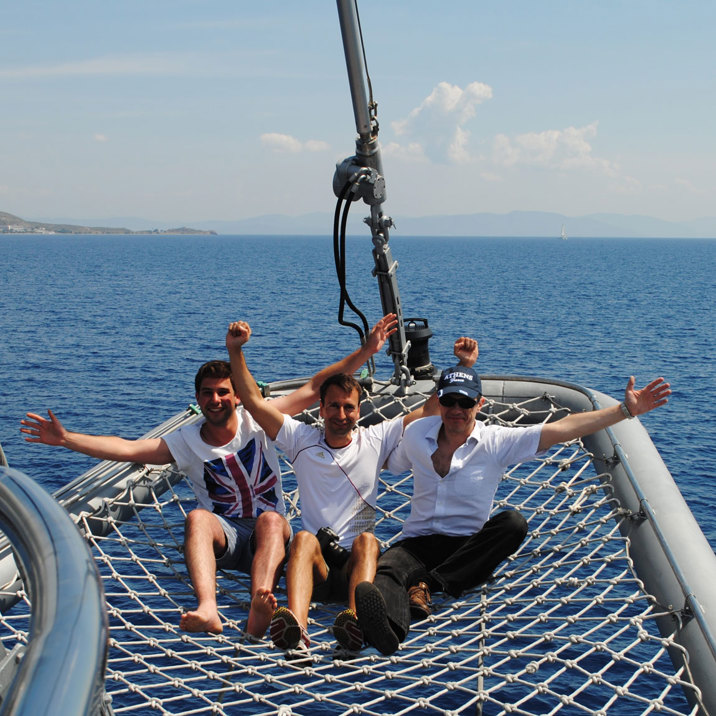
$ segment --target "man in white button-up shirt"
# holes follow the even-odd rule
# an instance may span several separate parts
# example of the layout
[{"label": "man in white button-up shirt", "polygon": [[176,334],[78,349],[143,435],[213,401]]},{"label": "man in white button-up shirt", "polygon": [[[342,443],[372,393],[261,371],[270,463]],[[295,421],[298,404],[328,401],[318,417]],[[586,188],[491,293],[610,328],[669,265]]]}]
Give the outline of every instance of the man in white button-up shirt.
[{"label": "man in white button-up shirt", "polygon": [[634,377],[630,378],[623,403],[601,410],[570,415],[558,421],[521,428],[485,425],[475,419],[484,401],[479,377],[472,369],[457,365],[443,372],[438,387],[441,416],[419,419],[406,428],[402,442],[389,459],[388,468],[396,474],[413,469],[414,484],[411,512],[402,529],[403,538],[380,558],[374,583],[363,582],[356,587],[356,604],[359,624],[367,641],[386,655],[393,653],[408,633],[411,615],[421,618],[431,614],[430,591],[443,591],[456,597],[487,580],[500,562],[517,550],[527,534],[527,523],[519,512],[510,509],[490,517],[494,495],[504,470],[510,465],[526,461],[555,444],[596,432],[625,418],[639,415],[666,403],[670,390],[660,377],[641,390],[634,391]]}]

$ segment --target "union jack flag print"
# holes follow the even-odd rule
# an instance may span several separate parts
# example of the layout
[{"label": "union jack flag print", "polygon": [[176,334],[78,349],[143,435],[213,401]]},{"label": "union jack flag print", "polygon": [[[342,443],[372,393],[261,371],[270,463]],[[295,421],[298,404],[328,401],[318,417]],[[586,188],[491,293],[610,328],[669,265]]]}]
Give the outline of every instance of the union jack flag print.
[{"label": "union jack flag print", "polygon": [[213,512],[228,517],[255,517],[267,510],[275,510],[277,502],[276,488],[279,479],[266,459],[260,441],[252,439],[245,447],[235,453],[204,463],[204,480],[210,498],[214,506]]}]

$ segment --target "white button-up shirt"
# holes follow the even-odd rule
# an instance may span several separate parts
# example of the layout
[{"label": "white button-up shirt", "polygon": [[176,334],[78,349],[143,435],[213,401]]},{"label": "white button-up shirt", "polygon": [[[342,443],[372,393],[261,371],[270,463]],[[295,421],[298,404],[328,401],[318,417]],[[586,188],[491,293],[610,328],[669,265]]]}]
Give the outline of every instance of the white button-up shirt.
[{"label": "white button-up shirt", "polygon": [[410,514],[403,527],[403,537],[410,537],[429,534],[470,535],[478,532],[489,518],[495,493],[503,472],[507,467],[533,458],[537,454],[542,424],[519,428],[488,425],[477,421],[467,441],[456,450],[452,457],[449,472],[443,478],[435,471],[431,457],[438,447],[438,434],[442,424],[442,419],[438,416],[418,419],[406,428],[402,442],[389,458],[388,468],[395,475],[413,469],[414,483]]}]

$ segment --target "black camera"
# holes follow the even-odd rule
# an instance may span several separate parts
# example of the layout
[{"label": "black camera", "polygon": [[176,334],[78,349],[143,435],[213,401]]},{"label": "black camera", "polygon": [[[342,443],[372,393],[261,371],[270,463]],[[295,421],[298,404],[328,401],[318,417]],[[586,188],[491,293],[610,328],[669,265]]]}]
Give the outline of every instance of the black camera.
[{"label": "black camera", "polygon": [[329,567],[338,569],[342,568],[347,561],[350,555],[350,551],[339,545],[339,536],[329,527],[321,527],[316,534],[320,546],[322,555],[326,563]]}]

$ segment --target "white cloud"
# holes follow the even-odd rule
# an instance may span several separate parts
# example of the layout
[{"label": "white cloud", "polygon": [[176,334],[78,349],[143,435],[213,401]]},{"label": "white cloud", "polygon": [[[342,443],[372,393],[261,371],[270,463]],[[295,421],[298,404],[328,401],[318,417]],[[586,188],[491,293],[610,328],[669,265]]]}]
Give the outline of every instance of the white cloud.
[{"label": "white cloud", "polygon": [[524,133],[511,138],[504,134],[498,134],[495,138],[493,148],[493,158],[496,165],[507,167],[526,165],[558,170],[585,169],[593,170],[615,178],[618,174],[618,165],[609,160],[593,156],[590,139],[596,136],[598,123],[594,122],[581,128],[570,127],[563,129]]},{"label": "white cloud", "polygon": [[301,151],[301,143],[296,139],[289,135],[277,133],[264,133],[260,138],[263,145],[277,152],[284,153],[297,153]]},{"label": "white cloud", "polygon": [[[394,156],[406,161],[448,164],[484,164],[485,158],[477,154],[471,146],[470,121],[476,116],[478,106],[493,97],[492,87],[484,83],[472,82],[464,88],[445,82],[440,82],[425,99],[402,120],[393,122],[391,126],[400,141],[389,142],[384,149],[385,154]],[[617,163],[594,155],[592,143],[597,134],[598,122],[593,122],[585,126],[532,132],[509,136],[503,133],[494,136],[491,162],[495,170],[513,167],[528,166],[565,172],[575,170],[588,170],[616,179],[633,189],[634,180],[622,177]],[[497,181],[496,174],[490,173],[488,181]]]},{"label": "white cloud", "polygon": [[303,146],[307,151],[312,152],[326,151],[330,148],[327,142],[317,140],[307,140]]},{"label": "white cloud", "polygon": [[95,133],[93,136],[94,141],[101,143],[107,142],[108,140],[107,136],[103,134],[99,133]]},{"label": "white cloud", "polygon": [[383,156],[395,157],[408,162],[427,162],[427,158],[422,146],[418,142],[414,142],[404,145],[394,142],[390,142],[381,146]]},{"label": "white cloud", "polygon": [[[472,82],[464,88],[445,82],[440,82],[418,107],[414,108],[405,119],[391,123],[392,127],[397,136],[408,139],[409,156],[418,157],[421,153],[434,161],[442,162],[463,163],[470,160],[469,144],[470,132],[465,125],[475,116],[477,106],[492,97],[492,88],[482,82]],[[397,142],[391,150],[396,154],[400,153]]]},{"label": "white cloud", "polygon": [[263,145],[278,153],[298,153],[303,151],[312,152],[326,151],[329,147],[328,143],[317,140],[309,140],[302,142],[290,135],[278,133],[264,133],[260,138]]},{"label": "white cloud", "polygon": [[707,195],[708,192],[701,188],[695,186],[692,181],[682,178],[678,177],[674,180],[676,185],[695,195],[700,195],[702,196]]},{"label": "white cloud", "polygon": [[643,188],[642,182],[636,178],[631,176],[623,176],[618,178],[618,180],[612,184],[612,190],[616,193],[626,195],[633,195],[641,192]]},{"label": "white cloud", "polygon": [[447,148],[448,156],[454,163],[463,163],[470,160],[470,156],[468,148],[468,141],[470,133],[458,125],[455,130],[452,140]]}]

